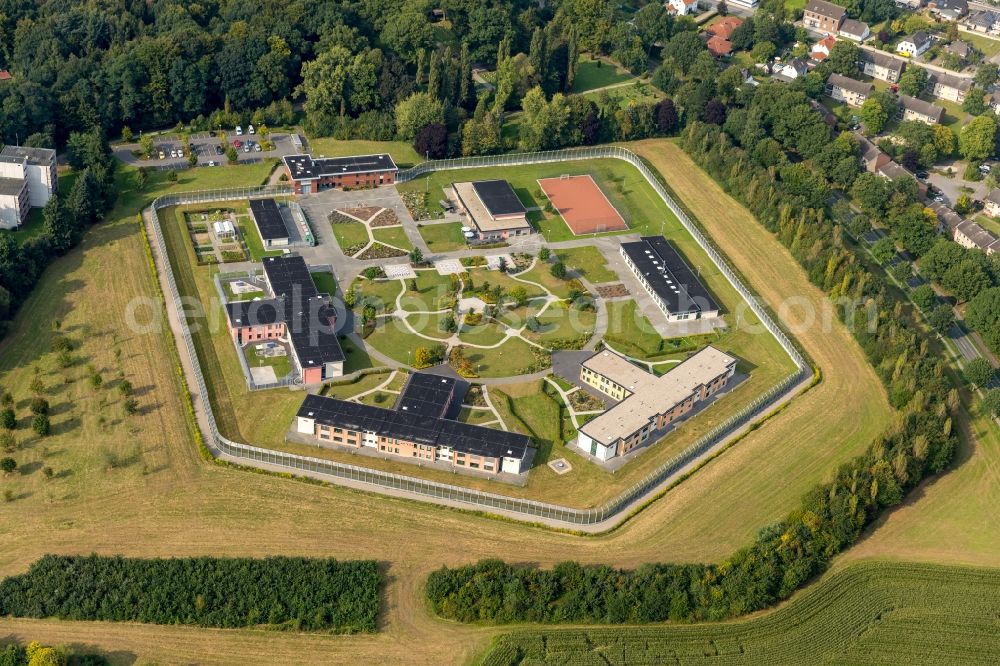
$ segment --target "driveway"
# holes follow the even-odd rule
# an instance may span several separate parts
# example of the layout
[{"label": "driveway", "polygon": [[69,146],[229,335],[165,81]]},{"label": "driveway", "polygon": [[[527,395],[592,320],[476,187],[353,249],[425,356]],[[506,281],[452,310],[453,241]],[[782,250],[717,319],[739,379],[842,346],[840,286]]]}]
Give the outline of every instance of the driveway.
[{"label": "driveway", "polygon": [[[945,200],[944,204],[952,208],[960,196],[966,194],[972,198],[982,200],[987,195],[989,191],[984,181],[967,181],[962,178],[966,165],[965,161],[956,161],[949,163],[945,163],[937,167],[929,174],[927,181],[943,193]],[[950,167],[954,174],[951,178],[938,172],[945,171]],[[963,191],[962,187],[971,189],[971,192]]]}]

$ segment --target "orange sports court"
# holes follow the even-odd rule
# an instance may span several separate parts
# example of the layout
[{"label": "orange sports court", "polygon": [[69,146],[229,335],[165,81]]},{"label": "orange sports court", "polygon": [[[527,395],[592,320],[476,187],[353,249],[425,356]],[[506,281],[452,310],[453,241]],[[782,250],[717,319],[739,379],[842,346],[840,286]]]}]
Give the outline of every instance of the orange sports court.
[{"label": "orange sports court", "polygon": [[575,235],[579,235],[624,230],[629,228],[623,217],[611,203],[590,175],[580,175],[574,176],[564,175],[559,177],[539,179],[538,183],[544,193]]}]

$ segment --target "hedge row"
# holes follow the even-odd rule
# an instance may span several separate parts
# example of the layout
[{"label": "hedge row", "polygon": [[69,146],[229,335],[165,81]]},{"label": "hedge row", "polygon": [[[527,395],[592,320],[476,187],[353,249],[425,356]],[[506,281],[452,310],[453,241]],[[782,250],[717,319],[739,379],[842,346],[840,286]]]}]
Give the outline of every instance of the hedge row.
[{"label": "hedge row", "polygon": [[135,559],[119,557],[46,555],[32,565],[27,573],[0,581],[0,615],[40,618],[57,617],[61,619],[193,625],[228,628],[264,625],[300,630],[326,630],[345,633],[376,631],[381,575],[376,562],[278,557],[262,559],[234,558]]}]

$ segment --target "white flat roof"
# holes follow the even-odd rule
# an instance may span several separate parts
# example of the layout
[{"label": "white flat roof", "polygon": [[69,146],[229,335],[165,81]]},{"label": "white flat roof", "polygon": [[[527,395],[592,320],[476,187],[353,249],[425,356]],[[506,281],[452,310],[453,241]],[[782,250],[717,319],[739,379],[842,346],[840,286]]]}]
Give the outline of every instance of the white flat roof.
[{"label": "white flat roof", "polygon": [[[603,445],[607,446],[641,429],[655,416],[669,411],[689,397],[696,389],[728,371],[729,367],[736,363],[735,358],[709,345],[659,377],[644,371],[612,352],[600,352],[582,365],[594,369],[589,363],[600,355],[608,354],[597,361],[598,365],[614,375],[600,372],[616,383],[628,386],[628,382],[633,382],[636,388],[631,395],[583,426],[579,430]],[[648,378],[637,377],[635,369]],[[609,357],[616,356],[617,361]]]}]

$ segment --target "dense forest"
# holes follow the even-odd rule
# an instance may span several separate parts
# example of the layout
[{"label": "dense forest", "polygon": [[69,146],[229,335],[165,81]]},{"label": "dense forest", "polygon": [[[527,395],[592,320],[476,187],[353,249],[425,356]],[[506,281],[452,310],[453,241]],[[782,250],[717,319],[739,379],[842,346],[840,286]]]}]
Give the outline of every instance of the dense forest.
[{"label": "dense forest", "polygon": [[835,138],[809,103],[811,99],[797,87],[764,85],[744,93],[729,109],[723,125],[693,122],[684,131],[683,148],[787,246],[814,283],[828,293],[885,385],[897,413],[890,427],[861,455],[839,467],[833,481],[816,486],[786,518],[762,529],[754,541],[720,564],[650,564],[633,571],[566,562],[549,571],[492,561],[434,572],[427,581],[427,597],[437,613],[460,621],[625,623],[725,619],[762,609],[783,599],[827,567],[832,557],[854,543],[883,510],[896,504],[923,479],[948,467],[956,442],[951,417],[959,400],[945,373],[945,365],[916,313],[862,260],[841,223],[850,224],[855,234],[870,228],[871,218],[887,225],[906,247],[933,240],[933,228],[927,221],[911,178],[879,182],[870,215],[852,217],[838,205],[839,219],[826,209],[831,193],[871,187],[867,174],[859,174],[856,140],[846,133]]},{"label": "dense forest", "polygon": [[261,559],[238,558],[136,559],[117,557],[47,555],[33,564],[27,573],[0,581],[0,614],[24,617],[166,624],[186,624],[227,628],[265,625],[298,630],[322,630],[346,633],[375,631],[380,602],[381,575],[376,562],[276,557]]}]

